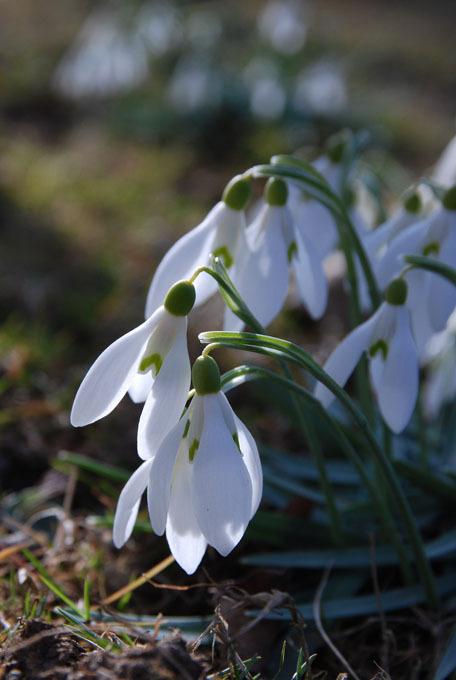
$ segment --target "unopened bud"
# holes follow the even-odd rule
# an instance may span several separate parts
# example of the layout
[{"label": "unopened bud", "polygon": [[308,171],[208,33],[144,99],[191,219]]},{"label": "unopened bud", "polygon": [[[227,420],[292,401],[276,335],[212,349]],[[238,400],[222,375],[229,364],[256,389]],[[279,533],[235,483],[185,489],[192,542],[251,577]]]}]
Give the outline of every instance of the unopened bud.
[{"label": "unopened bud", "polygon": [[288,196],[288,188],[285,182],[281,179],[274,178],[270,178],[267,183],[265,189],[265,198],[267,203],[272,206],[283,206],[286,204]]},{"label": "unopened bud", "polygon": [[407,298],[407,283],[401,278],[396,278],[391,281],[387,288],[385,292],[385,299],[388,304],[392,305],[399,306],[404,304]]},{"label": "unopened bud", "polygon": [[211,356],[200,356],[195,361],[192,368],[192,377],[193,385],[198,395],[205,395],[220,392],[221,387],[220,378],[220,372],[216,362]]},{"label": "unopened bud", "polygon": [[226,187],[223,193],[222,199],[229,208],[240,211],[245,209],[250,199],[251,191],[251,181],[242,177],[240,174],[231,180]]},{"label": "unopened bud", "polygon": [[165,298],[164,305],[165,309],[171,314],[178,317],[186,316],[192,310],[196,297],[196,293],[194,285],[188,281],[183,280],[176,283],[170,288]]}]

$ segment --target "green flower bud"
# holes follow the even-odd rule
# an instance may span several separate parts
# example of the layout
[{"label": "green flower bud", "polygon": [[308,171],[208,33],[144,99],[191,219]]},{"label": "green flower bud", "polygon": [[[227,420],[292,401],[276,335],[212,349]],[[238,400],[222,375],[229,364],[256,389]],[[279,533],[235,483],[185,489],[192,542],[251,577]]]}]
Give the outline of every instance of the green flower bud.
[{"label": "green flower bud", "polygon": [[385,299],[388,304],[398,306],[402,305],[405,303],[407,296],[407,283],[401,278],[396,278],[391,281],[388,286],[385,292]]},{"label": "green flower bud", "polygon": [[443,205],[446,210],[455,211],[456,209],[456,184],[446,191],[443,197],[442,202]]},{"label": "green flower bud", "polygon": [[288,188],[286,184],[283,180],[275,178],[270,178],[266,184],[265,191],[265,199],[268,204],[272,206],[283,206],[286,204],[288,196]]},{"label": "green flower bud", "polygon": [[192,309],[195,301],[196,293],[194,285],[188,281],[182,280],[173,285],[169,290],[165,298],[164,305],[165,309],[171,314],[178,317],[186,316]]},{"label": "green flower bud", "polygon": [[221,387],[220,378],[220,372],[216,362],[211,356],[200,356],[195,361],[192,368],[192,377],[193,385],[198,395],[205,395],[220,392]]},{"label": "green flower bud", "polygon": [[244,210],[250,200],[251,190],[251,181],[242,177],[241,175],[237,175],[227,185],[223,193],[222,199],[228,207],[234,210]]},{"label": "green flower bud", "polygon": [[332,163],[337,164],[341,162],[343,156],[347,141],[347,133],[342,131],[331,136],[327,141],[325,145],[325,152],[332,162]]},{"label": "green flower bud", "polygon": [[403,198],[403,206],[405,210],[411,213],[419,213],[422,206],[422,202],[419,194],[415,192],[411,192]]}]

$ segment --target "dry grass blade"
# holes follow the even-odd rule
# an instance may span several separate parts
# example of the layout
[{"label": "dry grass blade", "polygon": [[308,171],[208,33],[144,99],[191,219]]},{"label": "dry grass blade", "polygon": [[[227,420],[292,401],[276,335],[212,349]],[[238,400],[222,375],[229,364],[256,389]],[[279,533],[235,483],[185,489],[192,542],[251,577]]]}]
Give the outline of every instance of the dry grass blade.
[{"label": "dry grass blade", "polygon": [[108,605],[118,600],[128,593],[139,587],[160,573],[174,562],[174,557],[170,554],[169,556],[129,584],[118,590],[106,598],[101,601],[102,605]]},{"label": "dry grass blade", "polygon": [[331,640],[324,629],[321,618],[321,599],[328,580],[331,569],[331,564],[325,571],[315,596],[313,603],[313,613],[316,626],[321,636],[330,649],[352,675],[356,680],[360,680],[359,677],[351,667],[349,663],[337,648]]}]

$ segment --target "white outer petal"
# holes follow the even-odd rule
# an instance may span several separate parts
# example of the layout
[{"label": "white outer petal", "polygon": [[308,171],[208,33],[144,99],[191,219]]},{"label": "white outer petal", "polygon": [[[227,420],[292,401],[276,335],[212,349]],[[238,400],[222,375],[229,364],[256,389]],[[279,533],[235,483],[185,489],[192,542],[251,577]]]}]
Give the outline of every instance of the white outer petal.
[{"label": "white outer petal", "polygon": [[399,275],[406,266],[401,256],[405,254],[420,254],[423,241],[428,231],[429,225],[428,218],[415,223],[398,234],[390,243],[384,254],[380,259],[376,268],[377,279],[380,289],[383,290],[387,287],[391,280]]},{"label": "white outer petal", "polygon": [[[456,302],[456,287],[444,278],[436,274],[431,274],[430,291],[430,312],[434,330],[441,330],[444,326],[455,306]],[[451,219],[447,237],[442,245],[439,260],[452,267],[456,267],[456,216],[450,214],[449,219]]]},{"label": "white outer petal", "polygon": [[[220,201],[199,225],[179,239],[164,256],[155,273],[148,292],[146,304],[146,317],[153,313],[156,308],[163,303],[167,293],[173,284],[182,279],[188,279],[197,267],[207,264],[208,257],[211,249],[211,245],[218,222],[220,213],[223,209],[224,204]],[[195,283],[198,284],[199,279],[209,278],[200,274]]]},{"label": "white outer petal", "polygon": [[141,497],[148,483],[151,461],[146,461],[134,472],[124,487],[119,497],[114,518],[113,531],[113,541],[115,546],[119,548],[127,541],[131,534],[135,523],[139,508]]},{"label": "white outer petal", "polygon": [[174,468],[166,529],[166,535],[170,549],[176,561],[188,574],[192,574],[200,563],[206,549],[207,543],[200,529],[196,519],[192,503],[191,478],[193,471],[193,464],[189,461],[186,447],[181,447]]},{"label": "white outer petal", "polygon": [[73,405],[71,415],[71,422],[73,426],[81,426],[89,424],[103,417],[112,411],[126,393],[133,381],[145,348],[151,335],[163,316],[166,312],[162,306],[146,321],[138,327],[123,336],[110,345],[98,358],[89,370],[77,392]]},{"label": "white outer petal", "polygon": [[[363,352],[369,347],[375,327],[385,310],[384,305],[381,305],[377,311],[369,320],[355,328],[334,350],[323,367],[323,370],[327,373],[342,387],[343,387],[360,359]],[[330,405],[335,397],[332,392],[325,387],[322,383],[318,382],[315,389],[315,397],[321,401],[322,405],[326,408]]]},{"label": "white outer petal", "polygon": [[262,498],[263,482],[263,478],[262,467],[256,443],[253,437],[243,422],[234,414],[235,422],[241,451],[243,455],[244,462],[249,473],[252,485],[252,500],[251,513],[250,517],[253,517],[258,508]]},{"label": "white outer petal", "polygon": [[295,234],[297,245],[297,256],[293,257],[292,264],[300,296],[309,313],[313,319],[319,319],[323,314],[326,308],[328,293],[327,279],[324,273],[321,259],[311,240],[304,235],[303,233],[296,229]]},{"label": "white outer petal", "polygon": [[289,277],[289,268],[286,245],[282,228],[283,213],[279,207],[265,206],[256,220],[262,224],[248,257],[240,254],[242,258],[242,269],[235,271],[234,283],[247,305],[254,315],[263,326],[268,326],[281,310],[287,296]]},{"label": "white outer petal", "polygon": [[192,479],[192,489],[193,505],[199,526],[208,543],[217,549],[224,557],[235,547],[242,537],[250,519],[252,504],[252,485],[249,473],[237,446],[227,428],[219,402],[219,394],[204,395],[204,427],[199,447],[194,460],[194,469]]},{"label": "white outer petal", "polygon": [[158,450],[156,455],[152,460],[150,471],[148,489],[148,506],[150,519],[152,527],[155,533],[159,535],[164,533],[166,526],[168,510],[170,499],[171,487],[174,465],[179,452],[179,447],[185,447],[185,443],[182,438],[187,420],[184,416],[181,421],[171,430],[162,442]]},{"label": "white outer petal", "polygon": [[180,317],[176,322],[178,326],[173,344],[163,361],[162,365],[154,381],[140,418],[138,429],[138,453],[141,459],[147,459],[154,456],[157,449],[164,437],[179,420],[186,403],[190,387],[191,371],[186,339],[187,317]]},{"label": "white outer petal", "polygon": [[408,423],[413,412],[418,393],[419,368],[415,344],[410,329],[409,313],[405,306],[399,306],[396,311],[396,330],[389,344],[388,353],[379,385],[378,392],[379,406],[383,417],[393,432],[400,433]]}]

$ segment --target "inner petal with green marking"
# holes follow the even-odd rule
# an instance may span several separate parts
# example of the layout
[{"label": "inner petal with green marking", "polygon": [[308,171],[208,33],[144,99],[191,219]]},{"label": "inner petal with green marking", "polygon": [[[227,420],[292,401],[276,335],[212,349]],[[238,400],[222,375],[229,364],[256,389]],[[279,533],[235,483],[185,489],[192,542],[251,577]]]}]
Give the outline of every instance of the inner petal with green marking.
[{"label": "inner petal with green marking", "polygon": [[369,357],[373,357],[379,352],[381,352],[384,361],[386,360],[388,353],[388,346],[385,340],[380,339],[369,348]]},{"label": "inner petal with green marking", "polygon": [[190,462],[193,462],[194,458],[196,452],[199,447],[199,441],[196,439],[194,439],[188,449],[189,459]]},{"label": "inner petal with green marking", "polygon": [[237,432],[233,434],[232,437],[241,455],[242,457],[243,455],[240,446],[239,438]]},{"label": "inner petal with green marking", "polygon": [[298,252],[296,241],[292,241],[288,247],[287,251],[287,255],[288,261],[290,264],[294,256],[297,256]]},{"label": "inner petal with green marking", "polygon": [[223,259],[223,263],[226,269],[228,269],[232,266],[233,262],[233,257],[230,252],[227,246],[223,245],[215,249],[213,253],[214,257],[219,257]]},{"label": "inner petal with green marking", "polygon": [[160,354],[154,353],[143,357],[140,364],[139,368],[139,372],[144,373],[148,372],[150,370],[155,369],[154,376],[157,376],[162,365],[163,359]]},{"label": "inner petal with green marking", "polygon": [[428,244],[423,248],[422,253],[424,256],[437,255],[439,254],[440,250],[440,244],[437,242],[432,242]]}]

